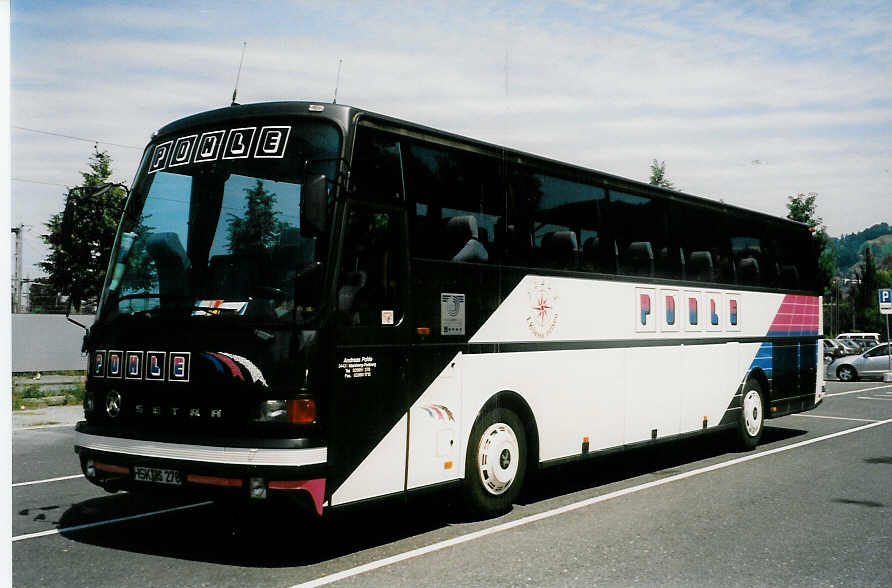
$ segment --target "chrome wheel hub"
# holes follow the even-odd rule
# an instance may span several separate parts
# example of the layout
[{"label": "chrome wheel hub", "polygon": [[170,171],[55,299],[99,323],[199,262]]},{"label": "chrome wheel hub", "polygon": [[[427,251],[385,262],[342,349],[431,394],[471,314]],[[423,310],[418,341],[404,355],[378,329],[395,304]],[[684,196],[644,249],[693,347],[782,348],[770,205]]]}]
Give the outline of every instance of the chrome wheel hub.
[{"label": "chrome wheel hub", "polygon": [[755,390],[749,390],[744,397],[743,406],[745,426],[748,434],[753,437],[757,435],[761,429],[763,417],[762,412],[763,408],[760,394]]},{"label": "chrome wheel hub", "polygon": [[516,476],[520,457],[517,438],[512,428],[503,423],[495,423],[487,428],[481,437],[477,453],[477,463],[479,475],[485,489],[492,495],[499,495],[505,492],[512,484]]}]

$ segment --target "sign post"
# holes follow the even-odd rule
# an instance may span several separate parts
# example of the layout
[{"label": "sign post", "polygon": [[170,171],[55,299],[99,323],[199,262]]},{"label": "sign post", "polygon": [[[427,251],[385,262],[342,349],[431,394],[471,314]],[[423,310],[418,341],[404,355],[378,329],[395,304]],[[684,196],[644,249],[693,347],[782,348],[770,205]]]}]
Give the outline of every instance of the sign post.
[{"label": "sign post", "polygon": [[890,340],[890,336],[889,315],[892,314],[892,289],[878,289],[879,312],[885,315],[886,320],[887,342],[888,370],[884,377],[884,381],[892,381],[892,340]]}]

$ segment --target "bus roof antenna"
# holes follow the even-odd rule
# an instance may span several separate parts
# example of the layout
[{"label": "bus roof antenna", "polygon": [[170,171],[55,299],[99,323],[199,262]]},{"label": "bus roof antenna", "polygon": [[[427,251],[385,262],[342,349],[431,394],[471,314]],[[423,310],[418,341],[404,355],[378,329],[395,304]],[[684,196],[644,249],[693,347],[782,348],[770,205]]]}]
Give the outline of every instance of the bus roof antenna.
[{"label": "bus roof antenna", "polygon": [[342,60],[343,59],[339,58],[338,68],[333,100],[332,104],[337,104],[337,95],[339,84],[341,70]]},{"label": "bus roof antenna", "polygon": [[237,91],[244,57],[246,48],[246,41],[244,41],[243,44],[239,66],[238,67],[234,90],[232,95],[231,106],[239,105],[236,102]]}]

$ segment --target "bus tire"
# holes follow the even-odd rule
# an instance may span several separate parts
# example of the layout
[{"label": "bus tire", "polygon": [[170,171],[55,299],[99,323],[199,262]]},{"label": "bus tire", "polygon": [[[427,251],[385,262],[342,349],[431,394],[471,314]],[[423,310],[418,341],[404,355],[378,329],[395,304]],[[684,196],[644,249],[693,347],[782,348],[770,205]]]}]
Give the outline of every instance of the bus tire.
[{"label": "bus tire", "polygon": [[747,451],[756,447],[760,442],[764,428],[765,412],[766,404],[761,385],[756,379],[748,379],[745,385],[741,401],[742,407],[737,430],[737,439],[740,449]]},{"label": "bus tire", "polygon": [[475,423],[469,438],[466,456],[465,478],[462,486],[464,503],[472,515],[484,517],[496,516],[508,512],[521,490],[527,467],[527,446],[524,426],[515,413],[503,408],[496,408],[481,416]]}]

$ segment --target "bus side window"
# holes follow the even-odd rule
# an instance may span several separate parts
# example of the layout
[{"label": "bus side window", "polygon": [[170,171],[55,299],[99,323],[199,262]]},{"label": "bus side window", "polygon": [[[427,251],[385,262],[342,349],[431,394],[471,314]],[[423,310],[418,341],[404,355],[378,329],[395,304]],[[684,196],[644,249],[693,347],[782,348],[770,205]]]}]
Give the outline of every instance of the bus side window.
[{"label": "bus side window", "polygon": [[399,224],[394,213],[354,205],[348,214],[337,297],[338,310],[351,326],[390,326],[399,324],[402,315],[401,284],[401,262],[403,254],[400,247]]},{"label": "bus side window", "polygon": [[401,147],[398,138],[383,132],[360,126],[357,136],[351,173],[351,182],[363,199],[381,202],[392,202],[402,200],[404,189],[402,184]]},{"label": "bus side window", "polygon": [[693,281],[734,284],[734,271],[731,266],[731,247],[726,235],[727,225],[726,212],[717,208],[686,203],[673,203],[672,211],[672,230],[678,241],[685,257],[684,270],[684,278]]},{"label": "bus side window", "polygon": [[669,227],[669,207],[667,201],[654,198],[611,190],[609,194],[610,200],[610,221],[617,239],[620,273],[639,276],[651,276],[681,279],[683,264],[683,260],[678,245],[670,240]]},{"label": "bus side window", "polygon": [[408,199],[413,204],[410,208],[412,233],[412,256],[470,263],[493,263],[499,239],[497,227],[504,215],[504,194],[501,190],[499,160],[485,155],[418,141],[405,141],[403,152]]},{"label": "bus side window", "polygon": [[730,238],[739,283],[758,285],[768,288],[797,289],[813,289],[817,286],[811,277],[816,273],[812,262],[812,267],[807,267],[802,264],[807,260],[816,258],[812,237],[807,227],[795,228],[777,219],[744,219],[738,223],[737,236]]},{"label": "bus side window", "polygon": [[537,173],[529,168],[518,166],[511,171],[509,182],[509,212],[516,235],[513,261],[515,265],[532,265],[536,267],[569,270],[605,271],[605,267],[610,265],[603,251],[605,244],[601,231],[603,224],[603,206],[607,195],[603,189],[579,182],[549,174]]},{"label": "bus side window", "polygon": [[804,228],[798,231],[776,231],[774,235],[774,242],[777,261],[780,287],[786,289],[815,289],[819,286],[816,280],[808,276],[818,274],[814,271],[803,271],[809,266],[803,265],[804,261],[813,258],[815,246],[814,239],[808,231]]}]

